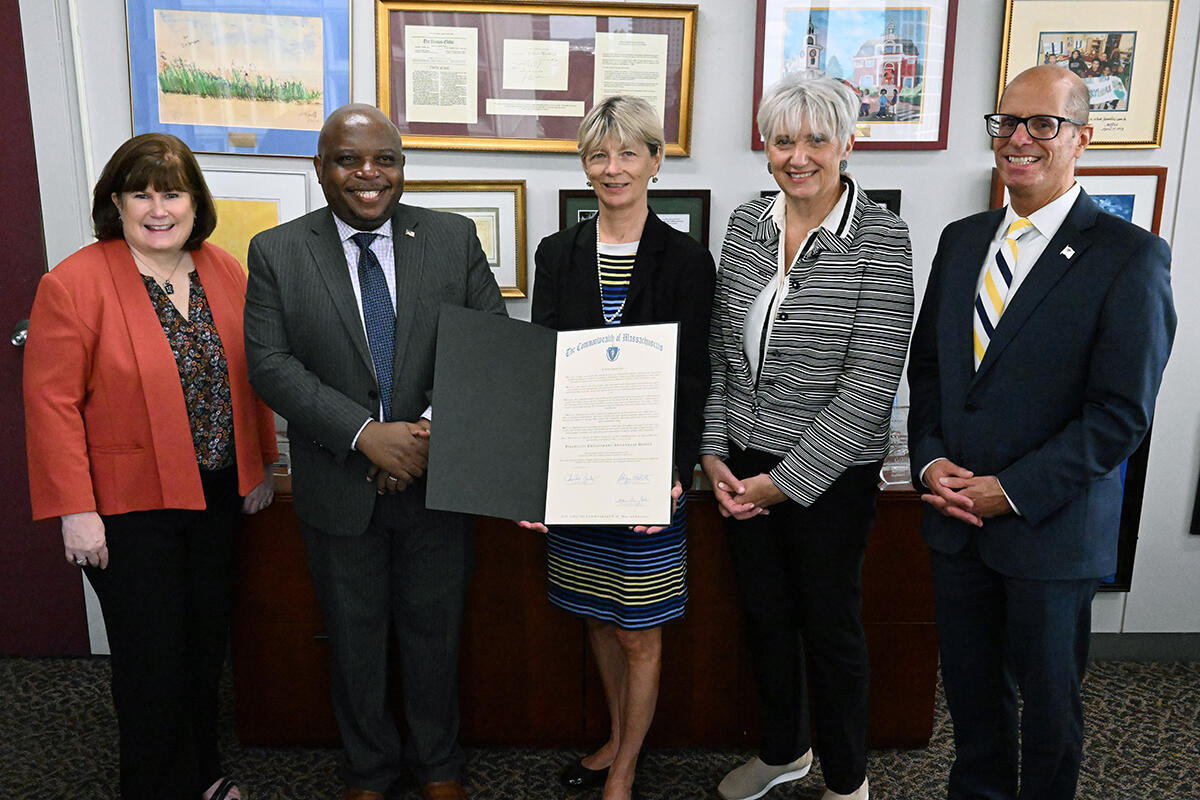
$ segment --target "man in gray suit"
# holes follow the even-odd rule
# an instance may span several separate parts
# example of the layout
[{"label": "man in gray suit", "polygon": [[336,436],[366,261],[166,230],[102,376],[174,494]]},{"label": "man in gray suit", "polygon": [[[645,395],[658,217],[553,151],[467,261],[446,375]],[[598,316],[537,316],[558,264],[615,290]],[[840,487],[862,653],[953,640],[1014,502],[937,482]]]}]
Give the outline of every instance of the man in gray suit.
[{"label": "man in gray suit", "polygon": [[[345,752],[343,800],[382,800],[407,767],[417,776],[427,800],[466,798],[459,779],[465,758],[458,744],[457,665],[463,606],[473,555],[473,519],[424,507],[436,330],[441,303],[504,314],[505,306],[469,219],[402,204],[404,156],[399,131],[376,107],[350,104],[334,111],[321,130],[314,166],[329,206],[258,235],[250,243],[245,329],[250,378],[259,395],[288,421],[295,504],[331,646],[333,705]],[[389,622],[397,635],[406,733],[403,740],[385,703]]]}]

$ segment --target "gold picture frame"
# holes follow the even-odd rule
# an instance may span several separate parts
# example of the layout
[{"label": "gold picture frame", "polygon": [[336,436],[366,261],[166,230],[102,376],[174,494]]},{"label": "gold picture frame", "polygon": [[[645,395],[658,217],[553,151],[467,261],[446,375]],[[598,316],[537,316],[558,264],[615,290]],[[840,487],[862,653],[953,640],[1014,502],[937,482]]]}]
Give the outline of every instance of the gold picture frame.
[{"label": "gold picture frame", "polygon": [[1160,148],[1178,9],[1177,0],[1007,0],[997,103],[1007,83],[1024,69],[1043,63],[1056,64],[1079,74],[1088,84],[1093,97],[1090,121],[1094,130],[1091,149]]},{"label": "gold picture frame", "polygon": [[578,123],[595,102],[616,93],[644,96],[661,113],[668,155],[689,155],[698,6],[694,5],[627,3],[412,0],[376,0],[377,106],[395,122],[408,148],[551,152],[575,152]]},{"label": "gold picture frame", "polygon": [[526,181],[486,180],[478,181],[456,180],[407,180],[404,187],[403,202],[420,207],[460,214],[473,221],[482,247],[504,298],[525,298],[527,294],[526,241]]}]

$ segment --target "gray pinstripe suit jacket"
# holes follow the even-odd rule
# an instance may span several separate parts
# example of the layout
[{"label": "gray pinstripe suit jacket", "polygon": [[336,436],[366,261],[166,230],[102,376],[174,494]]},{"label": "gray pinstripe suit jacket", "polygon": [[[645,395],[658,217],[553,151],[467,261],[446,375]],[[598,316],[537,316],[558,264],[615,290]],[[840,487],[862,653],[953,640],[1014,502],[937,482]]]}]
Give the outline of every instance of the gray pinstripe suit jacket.
[{"label": "gray pinstripe suit jacket", "polygon": [[[246,348],[251,383],[266,403],[288,421],[295,507],[300,520],[330,535],[357,535],[366,529],[377,497],[373,485],[364,479],[370,463],[350,446],[365,420],[377,416],[378,388],[345,257],[330,209],[324,208],[254,236],[248,254],[249,278],[245,311]],[[391,420],[416,420],[431,401],[439,305],[446,303],[505,315],[505,306],[470,221],[460,216],[399,204],[392,218],[396,266],[396,327]]]}]

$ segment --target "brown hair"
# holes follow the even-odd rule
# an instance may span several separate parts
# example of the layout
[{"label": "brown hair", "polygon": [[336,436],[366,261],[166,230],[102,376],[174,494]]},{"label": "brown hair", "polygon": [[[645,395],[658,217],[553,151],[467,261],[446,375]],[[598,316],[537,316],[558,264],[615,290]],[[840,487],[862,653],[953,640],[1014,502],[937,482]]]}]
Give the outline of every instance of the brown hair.
[{"label": "brown hair", "polygon": [[217,219],[215,205],[193,153],[180,139],[170,134],[148,133],[130,138],[116,150],[105,166],[94,189],[92,215],[96,238],[101,240],[124,239],[124,232],[118,209],[112,199],[112,195],[152,188],[158,191],[186,191],[192,196],[195,207],[195,221],[191,234],[182,247],[186,250],[196,250],[215,228]]}]

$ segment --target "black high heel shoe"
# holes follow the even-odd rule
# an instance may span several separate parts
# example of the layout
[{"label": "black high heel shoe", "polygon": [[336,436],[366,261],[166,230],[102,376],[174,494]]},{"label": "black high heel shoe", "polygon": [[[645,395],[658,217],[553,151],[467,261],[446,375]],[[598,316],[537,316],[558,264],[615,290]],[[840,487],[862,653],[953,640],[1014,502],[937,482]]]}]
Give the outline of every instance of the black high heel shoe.
[{"label": "black high heel shoe", "polygon": [[582,758],[569,763],[560,774],[560,780],[563,786],[573,789],[587,789],[604,786],[609,771],[608,767],[598,770],[590,769],[583,765]]}]

